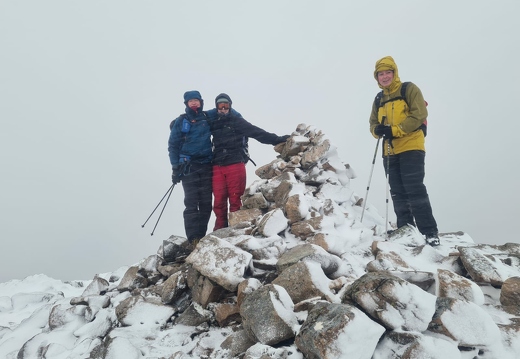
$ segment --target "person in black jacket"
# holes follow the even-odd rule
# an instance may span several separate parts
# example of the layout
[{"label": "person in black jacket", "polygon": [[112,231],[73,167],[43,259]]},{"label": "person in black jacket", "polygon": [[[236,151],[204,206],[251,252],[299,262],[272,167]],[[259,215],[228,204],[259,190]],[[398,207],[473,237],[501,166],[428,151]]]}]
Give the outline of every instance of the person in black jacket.
[{"label": "person in black jacket", "polygon": [[248,122],[231,109],[232,101],[228,94],[222,93],[216,97],[215,102],[218,113],[218,118],[210,122],[211,132],[213,139],[213,186],[214,204],[213,208],[216,218],[214,230],[220,229],[228,226],[228,200],[229,202],[229,213],[239,210],[242,205],[241,198],[245,190],[246,182],[246,174],[245,165],[249,159],[246,144],[249,136],[262,143],[274,145],[284,142],[290,137],[289,135],[281,136],[268,132]]}]

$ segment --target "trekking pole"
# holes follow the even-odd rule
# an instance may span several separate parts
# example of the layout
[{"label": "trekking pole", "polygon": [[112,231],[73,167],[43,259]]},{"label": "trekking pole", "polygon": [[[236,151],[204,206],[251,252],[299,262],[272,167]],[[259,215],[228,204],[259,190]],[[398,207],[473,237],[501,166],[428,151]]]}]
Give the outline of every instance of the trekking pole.
[{"label": "trekking pole", "polygon": [[386,206],[385,227],[385,231],[386,237],[388,240],[388,225],[389,219],[388,221],[389,197],[389,173],[390,147],[390,141],[388,140],[387,148],[386,165]]},{"label": "trekking pole", "polygon": [[172,185],[170,188],[168,196],[161,211],[156,223],[151,233],[151,235],[152,237],[158,224],[162,216],[164,210],[168,202],[172,192],[175,185]]},{"label": "trekking pole", "polygon": [[372,177],[375,165],[377,153],[381,137],[378,137],[376,145],[372,163],[371,169],[367,186],[365,198],[363,202],[363,206],[362,213],[360,221],[362,223],[366,206],[368,198],[369,191]]},{"label": "trekking pole", "polygon": [[[388,139],[387,140],[387,146],[386,167],[386,209],[385,224],[385,228],[386,238],[388,239],[389,234],[388,233],[388,228],[389,218],[388,214],[389,206],[389,197],[390,191],[389,184],[389,180],[390,158],[390,152],[392,147],[393,149],[392,139],[390,138]],[[383,117],[383,125],[386,118],[384,115]]]},{"label": "trekking pole", "polygon": [[154,209],[150,215],[142,225],[142,228],[144,228],[144,227],[148,221],[152,216],[155,212],[164,199],[168,194],[168,193],[172,194],[171,193],[175,185],[173,183],[168,190],[157,205]]}]

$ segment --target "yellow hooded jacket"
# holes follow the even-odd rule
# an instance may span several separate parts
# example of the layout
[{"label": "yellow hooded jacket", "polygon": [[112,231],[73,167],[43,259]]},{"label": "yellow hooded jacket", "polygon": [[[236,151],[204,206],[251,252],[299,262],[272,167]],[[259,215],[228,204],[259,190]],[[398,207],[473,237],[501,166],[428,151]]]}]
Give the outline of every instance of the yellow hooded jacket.
[{"label": "yellow hooded jacket", "polygon": [[391,142],[391,146],[388,146],[388,141],[384,141],[383,150],[385,156],[398,154],[406,151],[415,150],[425,151],[425,140],[423,131],[419,130],[420,126],[426,119],[428,114],[423,96],[420,90],[415,84],[411,83],[407,86],[405,95],[407,102],[403,99],[391,100],[401,96],[400,92],[402,84],[398,75],[398,69],[392,57],[388,56],[376,62],[374,76],[377,82],[377,72],[391,70],[395,73],[392,83],[387,87],[383,87],[378,83],[379,87],[383,89],[383,95],[381,99],[381,107],[377,108],[375,103],[373,104],[369,122],[370,122],[370,131],[375,138],[379,138],[374,133],[375,127],[384,121],[384,125],[391,125],[393,138]]}]

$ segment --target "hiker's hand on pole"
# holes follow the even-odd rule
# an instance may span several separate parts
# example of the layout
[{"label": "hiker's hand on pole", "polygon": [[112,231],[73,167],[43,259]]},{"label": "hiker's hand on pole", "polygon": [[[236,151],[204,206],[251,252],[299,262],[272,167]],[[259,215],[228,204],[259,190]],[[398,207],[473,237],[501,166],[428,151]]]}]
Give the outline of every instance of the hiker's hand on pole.
[{"label": "hiker's hand on pole", "polygon": [[382,124],[380,124],[375,127],[374,132],[376,136],[383,137],[386,139],[392,139],[393,137],[391,126],[386,126]]},{"label": "hiker's hand on pole", "polygon": [[374,134],[379,137],[383,137],[384,135],[384,128],[387,127],[382,124],[378,124],[374,129]]},{"label": "hiker's hand on pole", "polygon": [[390,126],[384,126],[384,138],[388,140],[391,140],[393,138],[392,127]]},{"label": "hiker's hand on pole", "polygon": [[180,170],[177,166],[177,168],[173,167],[172,170],[172,182],[174,185],[180,182]]}]

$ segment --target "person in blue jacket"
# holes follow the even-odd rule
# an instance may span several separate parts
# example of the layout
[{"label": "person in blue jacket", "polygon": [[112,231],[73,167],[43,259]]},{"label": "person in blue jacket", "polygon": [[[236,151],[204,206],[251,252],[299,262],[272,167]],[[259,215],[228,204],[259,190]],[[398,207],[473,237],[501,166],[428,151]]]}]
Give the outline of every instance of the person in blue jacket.
[{"label": "person in blue jacket", "polygon": [[184,95],[185,113],[176,118],[170,125],[171,130],[168,143],[169,156],[172,169],[172,181],[175,185],[181,181],[184,191],[184,202],[185,208],[183,214],[185,231],[188,240],[194,247],[200,238],[205,237],[212,210],[212,150],[211,135],[208,115],[203,110],[204,102],[199,91],[186,91]]}]

